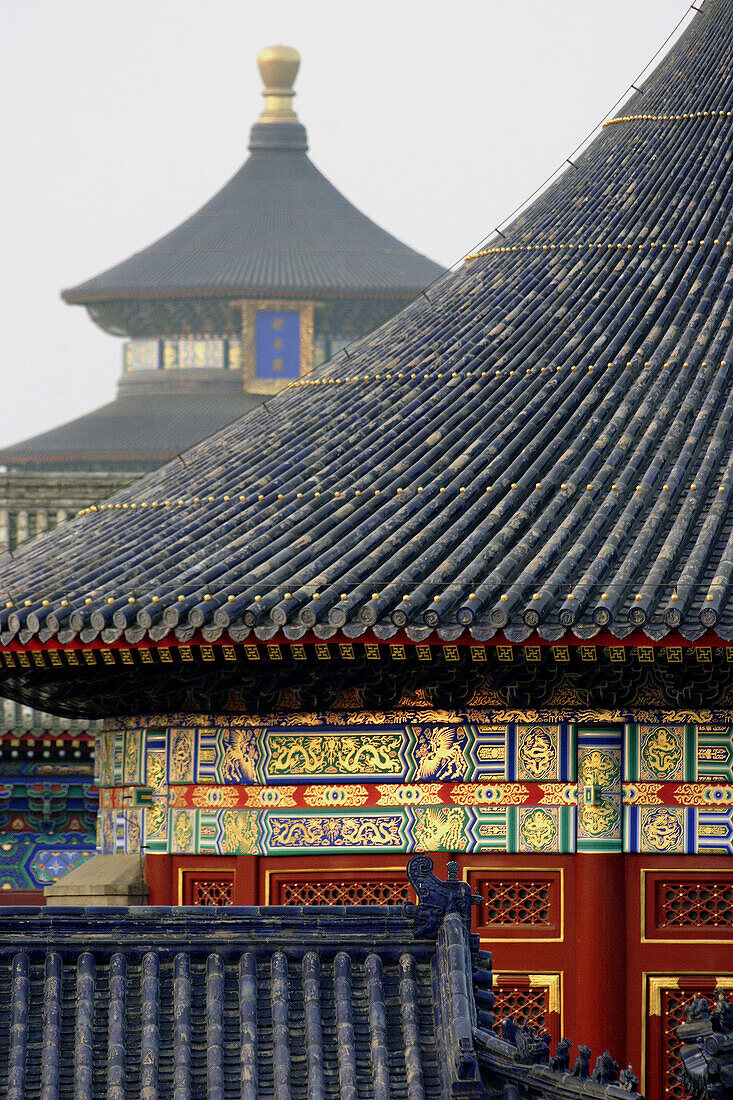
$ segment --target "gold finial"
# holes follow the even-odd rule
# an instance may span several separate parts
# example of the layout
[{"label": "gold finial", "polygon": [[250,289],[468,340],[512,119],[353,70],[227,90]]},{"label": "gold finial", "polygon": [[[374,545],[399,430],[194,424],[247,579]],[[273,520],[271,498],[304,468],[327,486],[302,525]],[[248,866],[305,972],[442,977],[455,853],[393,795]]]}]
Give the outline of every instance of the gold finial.
[{"label": "gold finial", "polygon": [[263,48],[258,55],[258,66],[264,85],[265,108],[259,118],[259,123],[286,123],[298,121],[296,113],[292,110],[291,101],[294,95],[293,86],[300,64],[300,56],[297,50],[287,46],[277,45]]}]

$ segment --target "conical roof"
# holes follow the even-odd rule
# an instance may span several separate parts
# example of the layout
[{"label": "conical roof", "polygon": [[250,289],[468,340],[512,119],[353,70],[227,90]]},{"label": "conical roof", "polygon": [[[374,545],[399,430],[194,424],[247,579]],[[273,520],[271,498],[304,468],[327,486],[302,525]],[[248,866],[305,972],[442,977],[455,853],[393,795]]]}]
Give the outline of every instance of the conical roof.
[{"label": "conical roof", "polygon": [[[277,46],[263,49],[257,58],[265,85],[266,108],[251,130],[249,157],[235,175],[207,204],[171,233],[102,274],[63,293],[65,301],[90,306],[118,302],[104,318],[92,308],[94,321],[115,334],[141,335],[129,311],[139,308],[148,337],[150,333],[149,301],[174,298],[186,331],[197,331],[197,311],[186,299],[261,297],[313,299],[320,305],[334,298],[359,299],[342,307],[343,332],[361,331],[370,326],[357,312],[365,299],[375,300],[378,318],[383,318],[444,273],[441,267],[396,239],[360,212],[317,169],[307,155],[307,133],[291,106],[300,57],[291,47]],[[133,472],[154,469],[263,402],[262,394],[245,391],[240,372],[194,370],[148,371],[123,376],[116,399],[72,421],[0,449],[0,465],[23,470],[83,470],[93,468]]]},{"label": "conical roof", "polygon": [[251,130],[249,157],[228,183],[207,203],[172,232],[99,275],[62,293],[67,302],[89,305],[111,300],[277,294],[284,297],[311,295],[410,298],[440,275],[443,269],[389,234],[350,203],[314,165],[307,155],[307,133],[290,106],[299,60],[297,52],[287,47],[267,47],[258,58],[265,85],[266,109]]},{"label": "conical roof", "polygon": [[254,150],[232,179],[206,204],[172,232],[96,277],[63,292],[64,301],[89,305],[103,301],[136,298],[152,299],[188,296],[285,295],[300,296],[311,294],[406,297],[419,291],[443,272],[441,267],[389,234],[355,207],[323,175],[302,149]]},{"label": "conical roof", "polygon": [[733,637],[733,0],[705,0],[701,12],[651,77],[575,163],[489,248],[332,363],[123,493],[28,545],[0,567],[6,609],[0,615],[0,640],[101,639],[187,638],[200,627],[207,637],[303,637],[389,637],[403,629],[409,638],[544,639],[641,636]]}]

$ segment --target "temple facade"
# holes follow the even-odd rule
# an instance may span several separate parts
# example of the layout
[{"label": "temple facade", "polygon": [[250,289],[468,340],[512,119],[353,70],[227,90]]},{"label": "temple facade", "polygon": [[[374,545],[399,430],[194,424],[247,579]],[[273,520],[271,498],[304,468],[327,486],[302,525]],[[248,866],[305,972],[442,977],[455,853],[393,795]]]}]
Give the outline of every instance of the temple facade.
[{"label": "temple facade", "polygon": [[[265,109],[251,130],[248,159],[222,190],[174,231],[115,267],[62,294],[67,302],[85,306],[92,320],[112,336],[124,337],[122,373],[115,400],[75,420],[0,451],[0,552],[12,550],[89,506],[108,497],[258,405],[396,311],[443,273],[439,266],[401,243],[362,214],[321,174],[309,157],[307,135],[292,106],[299,54],[280,45],[262,50],[258,61],[264,84]],[[94,853],[95,841],[92,774],[93,743],[99,722],[63,719],[6,701],[0,715],[0,827],[6,836],[0,847],[0,889],[18,891],[38,890]],[[31,802],[47,796],[52,810],[42,826]],[[22,781],[17,773],[18,759],[25,765]]]},{"label": "temple facade", "polygon": [[0,562],[2,690],[17,701],[62,715],[104,720],[95,763],[101,795],[99,852],[143,864],[151,903],[169,905],[404,903],[408,900],[407,856],[430,852],[441,871],[451,856],[477,898],[474,930],[495,955],[495,995],[502,1014],[638,1066],[642,1091],[652,1100],[681,1096],[678,1030],[686,1001],[733,988],[733,464],[733,0],[706,0],[679,41],[579,159],[496,239],[383,325],[183,456]]}]

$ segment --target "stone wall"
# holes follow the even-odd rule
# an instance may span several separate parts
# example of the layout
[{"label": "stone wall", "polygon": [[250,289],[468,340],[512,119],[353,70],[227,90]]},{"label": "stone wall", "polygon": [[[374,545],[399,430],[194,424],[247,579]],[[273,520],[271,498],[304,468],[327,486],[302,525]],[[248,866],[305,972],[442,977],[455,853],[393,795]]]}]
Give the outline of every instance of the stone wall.
[{"label": "stone wall", "polygon": [[0,473],[0,553],[13,549],[35,536],[53,528],[83,508],[105,499],[128,485],[141,475],[128,472],[117,473],[84,471],[74,472],[9,472]]}]

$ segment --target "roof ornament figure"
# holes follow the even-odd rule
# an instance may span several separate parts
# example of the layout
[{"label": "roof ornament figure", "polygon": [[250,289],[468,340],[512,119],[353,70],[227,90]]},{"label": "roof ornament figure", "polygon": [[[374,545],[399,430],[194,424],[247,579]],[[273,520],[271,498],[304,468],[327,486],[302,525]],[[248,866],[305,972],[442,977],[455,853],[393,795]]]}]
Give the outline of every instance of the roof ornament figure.
[{"label": "roof ornament figure", "polygon": [[578,1048],[578,1054],[572,1072],[572,1076],[585,1080],[590,1077],[590,1065],[591,1049],[586,1045],[580,1044]]},{"label": "roof ornament figure", "polygon": [[631,1093],[637,1093],[639,1089],[639,1080],[634,1072],[631,1064],[625,1069],[621,1070],[619,1077],[619,1087],[624,1091]]},{"label": "roof ornament figure", "polygon": [[727,999],[725,990],[718,988],[715,992],[714,1010],[710,1013],[708,1000],[697,993],[685,1008],[685,1022],[678,1027],[676,1033],[682,1044],[678,1052],[681,1064],[680,1080],[686,1092],[696,1100],[733,1100],[733,1007]]},{"label": "roof ornament figure", "polygon": [[570,1051],[573,1044],[568,1038],[562,1037],[558,1042],[556,1046],[555,1053],[551,1061],[551,1068],[558,1072],[569,1072],[570,1066]]},{"label": "roof ornament figure", "polygon": [[697,993],[685,1008],[685,1017],[688,1022],[703,1020],[707,1019],[709,1012],[709,1004],[707,998],[702,997]]},{"label": "roof ornament figure", "polygon": [[618,1063],[611,1056],[610,1052],[607,1051],[598,1056],[593,1073],[593,1080],[602,1084],[609,1084],[613,1083],[618,1079],[619,1071]]},{"label": "roof ornament figure", "polygon": [[550,1065],[550,1050],[551,1038],[550,1034],[536,1026],[530,1024],[516,1029],[514,1041],[517,1048],[517,1061],[526,1065]]},{"label": "roof ornament figure", "polygon": [[472,905],[480,904],[481,897],[472,894],[469,884],[458,879],[459,864],[450,860],[447,865],[448,878],[444,882],[433,873],[434,862],[430,856],[420,854],[412,857],[409,861],[406,869],[408,880],[418,896],[419,902],[417,906],[412,903],[405,903],[404,908],[405,915],[414,916],[416,923],[416,934],[433,934],[447,914],[455,912],[461,917],[467,928],[470,928]]},{"label": "roof ornament figure", "polygon": [[300,55],[296,49],[282,45],[274,45],[263,48],[258,55],[257,62],[264,85],[262,94],[265,99],[265,107],[251,131],[249,147],[251,151],[261,149],[286,149],[307,151],[308,145],[306,131],[293,108],[292,101],[296,93],[293,87],[300,65]]},{"label": "roof ornament figure", "polygon": [[718,987],[715,991],[715,1006],[712,1015],[712,1026],[714,1031],[722,1033],[733,1033],[733,1005],[726,998],[725,991],[722,987]]}]

